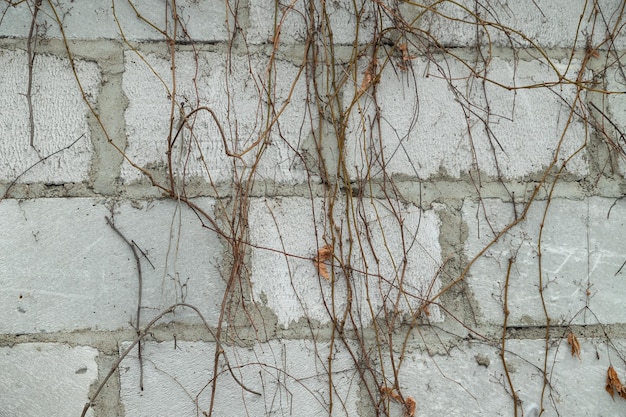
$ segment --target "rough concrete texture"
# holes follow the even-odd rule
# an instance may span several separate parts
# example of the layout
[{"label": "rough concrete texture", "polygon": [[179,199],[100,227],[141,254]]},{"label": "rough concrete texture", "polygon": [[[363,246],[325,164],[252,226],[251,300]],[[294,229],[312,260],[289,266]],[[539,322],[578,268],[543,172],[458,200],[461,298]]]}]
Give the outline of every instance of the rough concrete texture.
[{"label": "rough concrete texture", "polygon": [[[429,294],[438,291],[440,285],[436,278],[436,273],[441,260],[437,229],[439,221],[433,210],[422,212],[414,206],[396,203],[404,218],[402,231],[391,220],[389,215],[376,215],[377,211],[385,210],[380,201],[364,201],[360,211],[352,221],[360,221],[368,225],[368,236],[361,236],[363,246],[352,249],[356,254],[352,260],[353,272],[347,277],[340,264],[329,259],[326,266],[335,270],[336,285],[332,285],[318,274],[311,260],[329,237],[322,218],[323,202],[318,199],[291,198],[267,200],[261,199],[253,201],[250,208],[251,243],[256,246],[252,252],[251,263],[252,267],[251,280],[254,298],[259,302],[267,304],[277,315],[279,324],[287,326],[293,321],[306,318],[325,323],[330,320],[329,309],[349,310],[346,280],[354,281],[351,295],[354,311],[366,311],[370,304],[376,312],[392,306],[391,301],[398,297],[397,287],[402,285],[409,298],[397,307],[403,313],[414,314]],[[296,213],[311,202],[318,218],[304,218]],[[345,229],[349,220],[341,207],[336,207],[339,228]],[[364,326],[372,323],[373,317],[367,315],[359,318]],[[412,242],[411,248],[403,247],[401,232]],[[433,308],[431,320],[442,321],[438,309]],[[386,252],[375,259],[374,250],[380,247],[386,247]],[[405,254],[409,260],[405,270],[399,267]],[[349,243],[346,239],[336,250],[348,250]],[[393,280],[379,285],[379,276],[389,277]]]},{"label": "rough concrete texture", "polygon": [[[603,40],[603,35],[593,30],[593,16],[597,13],[592,4],[580,2],[575,4],[567,0],[556,0],[545,4],[533,3],[532,7],[522,3],[500,3],[487,5],[469,0],[463,0],[458,2],[445,2],[438,8],[438,12],[427,16],[422,23],[422,27],[447,46],[472,46],[477,40],[485,44],[490,43],[505,47],[539,45],[545,48],[569,48],[573,46],[585,48],[587,37],[580,34],[590,35],[597,42]],[[616,10],[622,6],[620,0],[610,0],[606,2],[607,10]],[[477,20],[483,24],[487,33],[478,35],[476,31],[471,29]],[[619,19],[619,14],[605,16],[606,22],[615,25]],[[623,33],[614,39],[623,46],[626,39]],[[415,8],[407,7],[407,11],[416,13]],[[499,28],[511,28],[511,31],[503,31]]]},{"label": "rough concrete texture", "polygon": [[0,416],[79,416],[86,403],[90,417],[171,416],[525,416],[623,416],[626,390],[617,379],[626,380],[626,283],[626,202],[625,18],[624,1],[442,2],[268,0],[117,0],[110,2],[0,0],[0,240]]},{"label": "rough concrete texture", "polygon": [[[306,36],[306,22],[309,3],[301,0],[292,1],[283,5],[278,5],[260,0],[250,0],[250,26],[248,32],[248,39],[254,43],[262,43],[271,42],[276,36],[273,24],[267,24],[274,22],[275,11],[277,6],[283,15],[278,23],[280,29],[278,40],[282,43],[302,43]],[[375,27],[376,11],[377,4],[366,2],[360,5],[358,14],[354,13],[350,2],[340,1],[324,3],[315,4],[313,13],[318,17],[322,15],[324,9],[329,16],[329,21],[325,22],[333,33],[334,41],[338,44],[352,44],[356,37],[361,41],[366,40],[370,33]],[[391,21],[389,16],[383,16],[383,24],[390,27]]]},{"label": "rough concrete texture", "polygon": [[[468,282],[478,302],[482,319],[496,323],[501,322],[503,317],[503,291],[507,273],[508,259],[515,258],[515,265],[509,277],[509,323],[514,326],[545,324],[546,317],[542,306],[540,288],[542,288],[544,301],[549,315],[553,321],[578,324],[623,323],[626,319],[626,312],[623,305],[615,300],[614,295],[626,291],[622,278],[623,248],[626,233],[621,215],[626,208],[622,200],[593,197],[582,200],[554,199],[548,208],[544,202],[536,204],[529,211],[525,222],[494,245],[475,264]],[[468,226],[469,233],[465,249],[468,258],[472,258],[501,231],[503,227],[515,218],[511,205],[495,199],[483,200],[482,208],[473,202],[466,201],[463,208],[463,216]],[[544,226],[540,242],[537,234],[545,214]],[[542,258],[541,278],[537,262],[540,249]],[[582,277],[579,271],[586,271]]]},{"label": "rough concrete texture", "polygon": [[[30,113],[26,94],[28,90],[29,72],[22,70],[29,60],[26,52],[19,50],[2,50],[0,54],[0,61],[5,75],[0,81],[2,109],[0,113],[0,125],[3,129],[3,137],[11,139],[0,142],[2,154],[6,161],[0,168],[0,178],[8,182],[14,179],[42,158],[68,146],[77,140],[76,144],[66,151],[47,159],[20,177],[20,181],[34,182],[41,181],[59,184],[86,181],[93,153],[90,141],[91,135],[87,128],[87,106],[83,100],[70,66],[67,59],[44,54],[36,56],[32,74],[31,86],[32,114]],[[76,70],[84,91],[91,103],[97,100],[98,88],[101,78],[98,66],[91,62],[76,61]],[[34,125],[31,147],[30,125],[32,121]]]},{"label": "rough concrete texture", "polygon": [[[378,88],[380,92],[375,102],[366,97],[359,102],[359,112],[352,112],[351,124],[356,137],[350,143],[355,172],[362,172],[368,164],[384,165],[388,174],[400,174],[422,178],[432,177],[443,171],[453,177],[458,177],[476,167],[489,176],[502,176],[506,178],[519,178],[541,171],[551,163],[563,130],[567,126],[558,158],[559,163],[570,157],[585,144],[584,126],[576,114],[569,120],[569,104],[573,104],[575,88],[559,86],[554,92],[548,89],[525,89],[513,91],[490,84],[484,87],[468,77],[470,73],[466,65],[458,62],[447,62],[445,66],[438,66],[430,61],[415,59],[411,71],[398,71],[390,66],[382,73]],[[495,57],[488,67],[493,81],[511,88],[517,88],[553,82],[558,78],[556,71],[575,79],[577,74],[558,62],[555,71],[537,60],[512,62]],[[379,155],[371,154],[371,143],[364,143],[363,138],[358,136],[369,123],[376,109],[379,104],[383,120],[379,134],[386,139]],[[567,169],[579,175],[586,175],[587,169],[583,151],[568,164]],[[498,115],[488,114],[487,101],[490,108],[499,108]],[[361,74],[365,72],[368,63],[363,63]],[[379,168],[373,173],[380,176],[383,170]],[[350,96],[346,101],[350,106],[354,99]],[[366,138],[376,143],[379,138]]]},{"label": "rough concrete texture", "polygon": [[[412,354],[407,358],[406,371],[400,378],[404,395],[414,396],[426,410],[422,409],[417,415],[500,416],[513,415],[513,407],[499,350],[475,342],[458,346],[442,357]],[[606,392],[598,392],[596,396],[588,394],[589,387],[604,387],[606,370],[613,359],[599,350],[595,342],[580,339],[581,353],[580,359],[571,355],[569,346],[564,342],[551,346],[548,353],[549,380],[554,392],[546,402],[544,415],[561,415],[592,416],[619,415],[623,412],[623,404],[611,401]],[[541,370],[544,366],[545,340],[508,340],[506,347],[507,368],[515,390],[525,410],[529,409],[540,399],[543,379]]]},{"label": "rough concrete texture", "polygon": [[[63,22],[63,32],[66,37],[74,39],[119,39],[123,37],[129,41],[150,40],[162,40],[163,31],[173,30],[171,20],[167,19],[166,15],[150,1],[141,0],[132,2],[124,1],[114,1],[110,3],[102,3],[90,4],[82,2],[62,2],[54,3],[43,1],[37,22],[41,27],[37,29],[43,32],[47,38],[61,38],[58,21]],[[188,0],[177,2],[179,16],[184,23],[185,29],[193,39],[200,41],[224,41],[228,39],[228,26],[226,21],[227,7],[223,2],[215,0],[201,1]],[[0,6],[3,17],[0,33],[3,37],[28,37],[33,9],[33,4],[25,4],[15,7],[6,2]]]},{"label": "rough concrete texture", "polygon": [[[274,87],[276,94],[274,106],[281,108],[287,99],[300,103],[305,101],[306,91],[297,67],[290,62],[278,61],[270,74],[261,56],[251,56],[229,59],[222,53],[202,53],[182,52],[177,54],[178,80],[175,95],[177,103],[182,103],[182,109],[175,109],[176,130],[180,130],[172,156],[176,172],[187,177],[199,177],[214,183],[229,181],[234,176],[232,162],[227,153],[240,155],[242,164],[252,165],[259,149],[250,147],[259,142],[267,142],[268,147],[262,151],[265,155],[258,168],[258,176],[272,181],[294,183],[306,180],[306,173],[294,154],[301,127],[306,120],[301,108],[289,106],[282,112],[274,133],[266,134],[274,118],[267,118],[268,107],[261,101],[266,93],[264,87],[281,81]],[[172,90],[169,57],[160,58],[153,54],[139,58],[135,52],[130,51],[125,54],[124,91],[130,102],[126,110],[128,141],[126,153],[132,161],[142,167],[164,167],[169,134],[170,104]],[[142,175],[127,163],[122,167],[122,177],[127,181],[137,180]],[[184,115],[197,107],[199,102],[205,108],[191,116],[183,128]],[[236,75],[227,81],[227,70]],[[202,150],[204,158],[192,156]],[[193,136],[188,130],[193,125]]]},{"label": "rough concrete texture", "polygon": [[[194,215],[172,202],[162,201],[124,202],[118,203],[95,199],[36,199],[23,201],[7,200],[0,204],[3,219],[13,232],[1,240],[2,252],[12,254],[18,247],[22,256],[7,256],[0,267],[3,292],[2,315],[7,318],[0,325],[3,333],[31,333],[73,331],[82,329],[113,330],[127,327],[130,319],[135,323],[138,294],[138,271],[131,247],[106,223],[105,216],[114,220],[116,227],[129,242],[134,242],[142,264],[142,317],[146,322],[162,309],[178,302],[188,302],[198,306],[209,322],[214,324],[221,300],[219,296],[225,285],[218,268],[222,248],[212,232],[202,228]],[[177,320],[200,321],[192,315],[177,315]],[[204,200],[201,205],[209,210],[213,203]]]},{"label": "rough concrete texture", "polygon": [[334,361],[332,370],[333,392],[333,412],[330,414],[328,364],[329,342],[317,343],[310,340],[275,340],[268,343],[257,344],[253,349],[224,347],[225,353],[216,377],[213,371],[213,358],[215,354],[215,344],[203,342],[149,343],[145,345],[144,355],[151,359],[144,369],[144,392],[139,391],[139,369],[137,357],[129,357],[123,364],[121,375],[123,396],[122,401],[128,416],[177,415],[200,415],[209,409],[211,401],[211,391],[209,383],[216,378],[220,387],[216,395],[214,412],[218,415],[325,415],[349,416],[355,415],[359,389],[352,360],[344,349],[333,348]]},{"label": "rough concrete texture", "polygon": [[[76,415],[81,410],[92,383],[97,379],[98,371],[95,359],[98,354],[97,348],[82,346],[71,346],[53,343],[24,343],[19,345],[0,347],[0,364],[2,368],[2,377],[0,377],[0,414],[4,416],[16,416],[35,417],[44,415],[65,416]],[[93,412],[87,415],[93,416]]]}]

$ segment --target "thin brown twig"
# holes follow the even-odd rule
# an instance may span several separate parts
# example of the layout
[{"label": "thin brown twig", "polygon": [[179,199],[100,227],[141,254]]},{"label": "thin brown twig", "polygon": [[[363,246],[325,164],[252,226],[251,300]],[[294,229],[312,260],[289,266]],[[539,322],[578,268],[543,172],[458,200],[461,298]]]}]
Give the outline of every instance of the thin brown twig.
[{"label": "thin brown twig", "polygon": [[34,67],[35,55],[33,48],[37,37],[37,26],[36,22],[38,13],[42,4],[42,0],[35,0],[31,23],[27,43],[28,71],[28,78],[27,91],[25,95],[27,101],[29,116],[29,143],[31,148],[35,149],[34,142],[35,131],[34,114],[32,99],[33,71]]},{"label": "thin brown twig", "polygon": [[82,133],[78,138],[68,145],[40,159],[20,173],[9,185],[5,191],[4,195],[0,198],[0,202],[5,199],[9,198],[9,194],[10,190],[14,187],[18,180],[36,166],[57,154],[62,152],[72,147],[81,139],[86,135]]},{"label": "thin brown twig", "polygon": [[[357,30],[351,58],[348,62],[340,62],[346,65],[346,77],[340,80],[335,79],[335,70],[339,67],[335,61],[333,37],[326,4],[322,2],[320,11],[316,2],[311,1],[306,4],[308,9],[307,34],[307,57],[312,56],[312,63],[305,59],[298,76],[306,70],[307,82],[314,84],[319,114],[330,119],[336,137],[330,139],[337,141],[330,144],[338,149],[337,166],[328,166],[321,152],[322,146],[326,146],[326,138],[323,134],[315,132],[315,142],[318,153],[321,176],[325,178],[338,178],[342,182],[341,186],[324,181],[324,192],[326,216],[325,220],[329,225],[325,232],[331,235],[333,244],[337,243],[339,247],[337,259],[332,266],[334,275],[336,270],[345,274],[347,289],[347,309],[338,303],[344,303],[343,294],[335,289],[335,279],[331,285],[331,305],[325,306],[332,323],[332,334],[329,353],[324,371],[328,371],[328,380],[330,411],[335,409],[334,385],[336,381],[331,373],[336,366],[334,354],[335,335],[340,338],[348,349],[357,367],[359,376],[365,384],[372,403],[377,407],[381,404],[376,404],[375,393],[379,390],[371,390],[369,385],[381,384],[375,379],[382,375],[384,380],[393,374],[393,385],[401,397],[399,380],[404,352],[410,330],[416,328],[417,313],[413,314],[413,323],[407,327],[400,319],[401,301],[413,295],[408,295],[403,280],[407,271],[405,258],[399,268],[394,262],[390,249],[385,242],[383,249],[374,247],[367,223],[360,224],[356,214],[363,195],[355,199],[350,191],[351,187],[350,168],[346,160],[346,142],[351,136],[347,129],[351,116],[350,112],[361,110],[360,98],[371,98],[376,110],[367,128],[378,133],[378,142],[372,145],[375,149],[365,157],[367,166],[363,170],[366,174],[358,180],[365,181],[370,189],[370,195],[374,195],[372,189],[375,182],[369,175],[378,162],[383,179],[380,183],[376,182],[375,186],[380,186],[386,199],[384,204],[391,204],[389,208],[394,214],[396,221],[402,226],[403,218],[393,210],[391,195],[385,187],[393,187],[393,181],[386,165],[388,161],[384,152],[381,124],[383,118],[379,110],[380,106],[377,99],[377,82],[380,78],[381,72],[374,74],[371,86],[367,91],[359,91],[357,86],[354,100],[346,105],[339,102],[345,86],[350,82],[350,72],[355,73],[357,61],[369,47],[373,52],[370,56],[374,58],[385,49],[380,45],[391,30],[384,31],[375,24],[374,31],[382,31],[374,36],[375,40],[366,47],[360,47],[358,34],[360,13],[357,9],[358,2],[354,2],[354,14],[357,18]],[[247,248],[278,252],[287,257],[308,259],[288,253],[288,248],[277,250],[263,247],[247,240],[247,213],[249,202],[250,191],[257,174],[256,170],[262,158],[270,136],[276,126],[279,131],[278,119],[289,103],[296,82],[292,84],[289,96],[284,105],[276,112],[275,104],[276,77],[274,72],[275,62],[280,52],[280,32],[288,13],[300,13],[295,1],[281,10],[275,2],[275,31],[271,47],[271,56],[269,60],[266,90],[267,95],[261,98],[267,101],[266,127],[252,143],[241,152],[234,153],[239,150],[237,145],[229,147],[219,119],[209,107],[204,106],[198,101],[190,113],[181,112],[178,129],[174,124],[174,115],[176,84],[176,71],[174,63],[174,56],[176,44],[176,25],[179,24],[184,27],[176,14],[176,2],[172,0],[165,7],[173,9],[173,18],[174,32],[173,36],[142,17],[133,4],[129,2],[139,18],[165,36],[171,53],[173,86],[168,141],[168,175],[169,186],[159,185],[149,176],[153,184],[161,189],[170,197],[185,203],[202,219],[203,226],[208,227],[226,240],[234,260],[222,300],[216,335],[217,347],[214,358],[214,374],[207,386],[211,385],[211,400],[208,415],[213,413],[218,373],[216,373],[222,358],[227,359],[221,346],[223,326],[225,337],[229,317],[232,312],[232,301],[236,289],[243,287],[242,275],[246,267],[244,260]],[[185,126],[193,130],[192,123],[188,124],[188,119],[201,110],[209,112],[217,126],[218,132],[224,145],[224,153],[232,160],[235,179],[231,187],[232,212],[227,213],[227,226],[219,227],[217,221],[202,210],[187,198],[184,181],[176,181],[174,168],[172,164],[171,153],[177,139]],[[546,63],[559,80],[549,83],[540,83],[522,86],[510,85],[487,78],[487,70],[479,69],[477,64],[465,59],[453,49],[447,50],[429,33],[419,34],[429,41],[445,55],[453,58],[469,69],[473,77],[482,81],[483,93],[487,84],[507,90],[518,90],[524,88],[547,88],[571,84],[581,89],[591,90],[586,82],[579,77],[576,81],[566,78],[567,71],[561,74],[548,55],[539,47],[538,42],[532,41],[521,32],[513,30],[497,22],[487,21],[479,15],[477,10],[471,10],[455,2],[449,3],[467,12],[476,21],[455,18],[438,11],[436,4],[428,6],[419,14],[432,14],[459,24],[474,24],[477,30],[483,28],[487,37],[491,36],[487,29],[503,32],[510,39],[513,34],[530,43],[530,49],[541,54]],[[435,300],[442,295],[453,286],[462,282],[477,259],[483,256],[485,252],[509,231],[525,219],[529,209],[537,198],[540,187],[546,186],[553,169],[556,165],[563,138],[561,136],[555,158],[545,171],[541,179],[535,187],[520,216],[516,211],[514,195],[509,194],[513,201],[514,221],[508,225],[490,242],[473,258],[467,262],[460,276],[433,297],[430,297],[431,288],[425,297],[424,308],[427,308],[429,303],[436,304]],[[364,312],[352,307],[352,276],[363,275],[365,279],[365,295],[369,314],[373,321],[370,330],[374,332],[374,343],[370,349],[377,349],[379,363],[370,359],[371,353],[363,337],[364,329],[359,327],[356,317]],[[513,387],[504,356],[509,313],[508,309],[509,281],[513,260],[509,258],[504,295],[505,316],[503,324],[500,353],[510,388],[513,394],[516,417],[517,415],[517,395]],[[398,39],[403,39],[412,33],[414,22],[405,22],[397,9],[381,0],[376,0],[371,3],[376,5],[380,14],[377,19],[384,13],[393,19],[396,25],[393,29],[402,32]],[[374,305],[370,298],[369,279],[382,288],[387,284],[390,290],[385,295],[382,309]],[[375,260],[376,266],[367,265],[367,261],[363,259],[365,266],[361,272],[351,266],[353,256],[363,256],[369,248]],[[394,271],[391,276],[383,276],[379,269],[373,273],[380,260],[385,258],[383,252],[391,257]],[[408,328],[399,361],[393,356],[398,354],[394,349],[394,338],[397,339],[398,329]],[[359,343],[357,349],[350,345],[351,340],[346,334],[346,329],[350,323]],[[393,65],[392,55],[401,43],[397,40],[392,40],[393,47],[381,67],[389,64]],[[259,150],[250,168],[245,162],[243,156],[253,150]],[[546,361],[550,322],[545,303],[542,298],[546,322]],[[458,321],[473,334],[479,334],[476,330],[471,328],[449,312],[448,316]],[[402,255],[407,258],[409,250],[402,234]],[[487,117],[483,121],[488,131],[494,122]],[[496,170],[500,174],[499,162],[495,151],[491,154],[495,158]],[[479,176],[479,183],[475,186],[482,205],[482,197],[479,188],[482,184]],[[552,185],[552,191],[566,164],[564,163]],[[384,355],[388,355],[391,371],[383,363]],[[346,215],[345,223],[336,220],[335,215]],[[245,168],[240,172],[237,167],[236,162],[242,162]],[[137,338],[143,337],[145,333],[139,332],[139,323],[137,323]],[[541,270],[541,241],[539,245],[539,265]],[[488,48],[491,59],[491,39],[489,38]],[[543,230],[547,210],[547,206],[541,226]],[[472,114],[480,119],[479,113],[467,112],[466,115]],[[392,196],[398,199],[403,199],[398,192]],[[323,121],[318,124],[318,131],[322,131]],[[487,68],[490,60],[485,59],[483,65]],[[487,105],[487,115],[493,114]],[[370,133],[368,139],[372,140],[376,137]],[[230,89],[227,98],[230,106]],[[374,379],[374,383],[367,381],[366,378]],[[395,300],[390,299],[395,290]],[[380,217],[377,213],[376,221],[380,222]],[[500,175],[497,179],[504,185]],[[224,213],[226,213],[227,204],[224,204]],[[388,352],[383,352],[383,347],[387,347]],[[429,51],[422,51],[426,57]],[[442,310],[446,312],[445,306],[440,306]],[[544,389],[548,386],[544,379]],[[544,364],[544,377],[547,377]],[[228,39],[231,43],[234,35]],[[476,152],[472,143],[472,152]],[[200,158],[204,157],[200,149]],[[219,193],[211,181],[214,190]],[[135,257],[138,263],[138,256],[135,252]],[[277,80],[279,85],[284,80]],[[383,240],[387,239],[383,232]],[[279,10],[282,15],[279,20]],[[134,166],[145,173],[143,169]],[[211,226],[205,226],[206,221]],[[245,300],[242,304],[245,310]],[[231,117],[227,111],[227,118]],[[210,172],[207,165],[206,172]],[[244,174],[248,174],[244,181]],[[135,47],[130,48],[137,52]],[[363,137],[367,136],[364,130]],[[486,12],[483,16],[490,15]],[[238,131],[234,126],[233,131]],[[115,366],[120,366],[118,361]],[[481,47],[477,42],[477,48]],[[443,79],[447,76],[442,74]],[[307,173],[310,177],[307,166]]]},{"label": "thin brown twig", "polygon": [[513,399],[514,417],[518,417],[518,396],[513,384],[505,356],[506,348],[505,343],[506,345],[508,318],[510,313],[508,303],[508,294],[510,286],[510,278],[512,266],[514,262],[514,258],[509,258],[508,263],[504,287],[504,291],[503,310],[504,316],[502,328],[500,355],[504,371]]},{"label": "thin brown twig", "polygon": [[98,397],[108,381],[118,369],[120,364],[133,349],[143,338],[146,335],[150,328],[168,314],[174,312],[178,305],[174,305],[163,311],[148,323],[144,329],[140,329],[137,335],[126,349],[122,351],[117,359],[110,368],[108,373],[101,382],[96,390],[84,407],[80,417],[85,417],[88,410],[93,406],[95,401]]},{"label": "thin brown twig", "polygon": [[[162,311],[149,322],[144,328],[139,330],[138,334],[122,352],[110,368],[107,374],[99,384],[94,393],[86,403],[80,417],[85,417],[87,412],[95,403],[95,401],[99,396],[109,380],[119,368],[120,364],[129,354],[143,339],[148,333],[151,328],[166,316],[175,312],[177,309],[184,308],[192,310],[201,320],[206,330],[215,338],[215,334],[212,332],[210,327],[204,316],[197,307],[186,303],[176,303]],[[231,376],[242,389],[255,395],[261,396],[262,394],[248,387],[236,376],[230,363],[224,353],[221,343],[216,339],[216,350],[221,350],[224,358],[226,366]]]},{"label": "thin brown twig", "polygon": [[[113,221],[107,216],[105,216],[106,222],[127,245],[132,251],[136,263],[138,282],[138,296],[136,314],[136,320],[133,326],[136,330],[138,336],[140,331],[142,300],[143,279],[140,258],[137,252],[136,246],[127,239],[115,225]],[[139,383],[140,389],[142,392],[144,388],[143,379],[143,367],[142,348],[141,339],[138,343],[138,358],[140,369],[140,379]]]}]

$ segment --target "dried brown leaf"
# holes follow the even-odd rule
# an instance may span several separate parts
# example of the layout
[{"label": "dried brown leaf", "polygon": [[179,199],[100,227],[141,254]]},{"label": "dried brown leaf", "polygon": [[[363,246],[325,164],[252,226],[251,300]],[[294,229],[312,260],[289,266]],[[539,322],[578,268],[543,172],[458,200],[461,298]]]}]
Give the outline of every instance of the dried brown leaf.
[{"label": "dried brown leaf", "polygon": [[386,387],[381,387],[380,392],[381,390],[381,393],[387,396],[396,401],[401,402],[401,398],[400,396],[394,388]]},{"label": "dried brown leaf", "polygon": [[626,386],[623,386],[613,366],[609,366],[607,373],[607,380],[605,390],[610,394],[613,399],[616,392],[622,398],[626,399]]},{"label": "dried brown leaf", "polygon": [[360,92],[364,92],[368,88],[372,81],[372,77],[370,69],[370,67],[368,67],[365,72],[363,78],[360,88]]},{"label": "dried brown leaf", "polygon": [[412,397],[408,397],[403,402],[402,398],[399,394],[394,388],[386,387],[381,387],[380,390],[382,394],[404,405],[406,410],[405,415],[407,417],[414,417],[416,409],[416,402]]},{"label": "dried brown leaf", "polygon": [[410,417],[414,417],[416,409],[416,401],[412,398],[414,397],[407,397],[405,403],[405,404],[407,411],[407,416]]},{"label": "dried brown leaf", "polygon": [[326,262],[332,258],[332,245],[326,245],[318,250],[318,254],[314,259],[314,264],[318,272],[322,277],[328,281],[330,280],[330,274],[327,265],[323,262]]},{"label": "dried brown leaf", "polygon": [[576,337],[573,332],[570,332],[567,337],[567,341],[568,343],[571,347],[571,355],[574,356],[578,357],[579,361],[581,359],[580,354],[580,345]]},{"label": "dried brown leaf", "polygon": [[614,398],[614,387],[617,391],[621,385],[621,384],[618,377],[616,372],[612,366],[609,366],[608,370],[607,371],[607,380],[605,388],[607,392],[611,395],[612,398]]},{"label": "dried brown leaf", "polygon": [[398,49],[402,52],[402,59],[404,62],[412,60],[416,58],[416,56],[410,55],[409,55],[408,51],[408,47],[406,43],[403,43],[398,45]]},{"label": "dried brown leaf", "polygon": [[363,79],[360,87],[359,92],[362,93],[368,89],[375,81],[376,68],[378,64],[376,58],[373,58],[371,62],[368,65],[364,73]]}]

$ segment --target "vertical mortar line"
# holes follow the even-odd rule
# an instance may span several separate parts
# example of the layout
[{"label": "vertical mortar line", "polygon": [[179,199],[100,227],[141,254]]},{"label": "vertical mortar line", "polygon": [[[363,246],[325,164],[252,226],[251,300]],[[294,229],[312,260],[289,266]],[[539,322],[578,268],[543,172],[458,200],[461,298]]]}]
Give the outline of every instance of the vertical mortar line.
[{"label": "vertical mortar line", "polygon": [[90,113],[95,119],[108,143],[132,166],[150,179],[151,184],[163,191],[169,193],[169,190],[157,182],[152,174],[136,164],[125,155],[124,151],[119,145],[114,142],[105,125],[103,119],[96,110],[96,108],[89,100],[78,75],[78,71],[74,61],[74,54],[70,46],[69,41],[65,34],[61,19],[52,0],[46,0],[54,16],[55,21],[58,25],[61,35],[63,45],[68,57],[69,64],[84,102],[88,108]]},{"label": "vertical mortar line", "polygon": [[128,103],[123,90],[124,62],[124,50],[120,46],[108,57],[99,62],[103,73],[104,82],[100,89],[97,106],[98,112],[106,126],[102,124],[92,127],[92,142],[94,149],[94,160],[92,164],[91,177],[92,187],[97,194],[114,194],[116,187],[116,179],[121,177],[123,163],[125,158],[124,151],[126,143],[125,109]]},{"label": "vertical mortar line", "polygon": [[467,277],[472,266],[494,245],[513,228],[525,220],[531,206],[537,198],[540,190],[540,186],[545,183],[550,170],[551,170],[555,163],[552,163],[545,172],[538,184],[534,188],[523,211],[518,218],[508,224],[492,238],[492,240],[482,247],[480,251],[470,259],[462,270],[459,276],[442,289],[433,297],[428,301],[431,303],[438,299],[452,288],[464,281]]},{"label": "vertical mortar line", "polygon": [[[334,77],[335,55],[332,46],[332,35],[328,12],[324,9],[320,19],[322,28],[318,31],[315,22],[315,10],[311,1],[308,10],[310,23],[306,45],[306,54],[310,56],[313,90],[315,94],[315,100],[319,115],[318,130],[319,135],[315,140],[320,174],[323,179],[328,200],[328,205],[325,209],[327,219],[330,223],[331,245],[339,244],[339,255],[332,257],[339,262],[339,266],[344,272],[348,294],[347,298],[348,302],[339,325],[334,301],[331,306],[331,315],[332,323],[328,361],[330,404],[331,411],[333,407],[333,393],[337,391],[332,379],[333,349],[336,349],[335,338],[336,332],[354,362],[355,366],[367,392],[367,398],[373,407],[375,398],[368,381],[368,375],[362,366],[371,370],[364,357],[366,351],[362,337],[356,330],[358,326],[354,320],[351,310],[352,291],[349,268],[342,260],[351,257],[353,243],[351,235],[349,254],[345,256],[342,241],[342,229],[338,229],[333,214],[339,188],[336,183],[338,176],[345,179],[345,175],[339,175],[339,168],[332,173],[327,170],[333,164],[325,157],[324,150],[339,148],[337,141],[330,143],[331,136],[326,136],[324,119],[326,113],[332,120],[332,130],[337,140],[337,135],[343,135],[343,124],[338,123],[332,104],[340,108],[339,103],[340,92]],[[348,341],[345,329],[345,324],[349,317],[362,353],[357,357]],[[320,42],[324,48],[326,60],[321,60],[318,56],[319,45],[315,42]],[[349,210],[354,208],[351,202],[345,209],[345,215],[349,218],[354,215]],[[336,266],[334,261],[331,265],[331,276],[336,277]],[[317,80],[319,75],[325,83],[325,89],[322,93],[321,83]],[[331,300],[335,298],[334,279],[331,288]],[[359,25],[359,14],[355,9],[357,33]],[[327,97],[331,97],[338,100],[328,103],[323,100]],[[346,203],[349,203],[350,196],[346,194]],[[318,62],[325,70],[320,72]],[[322,145],[327,137],[329,141]],[[328,39],[331,39],[330,49]]]},{"label": "vertical mortar line", "polygon": [[99,396],[105,387],[108,381],[119,368],[120,364],[139,342],[143,339],[153,326],[165,316],[174,312],[178,307],[183,306],[180,304],[175,304],[162,311],[147,324],[144,329],[140,329],[137,336],[133,340],[128,347],[125,348],[120,354],[109,370],[105,377],[99,383],[96,390],[84,407],[80,417],[85,417],[89,409],[93,406],[95,401]]}]

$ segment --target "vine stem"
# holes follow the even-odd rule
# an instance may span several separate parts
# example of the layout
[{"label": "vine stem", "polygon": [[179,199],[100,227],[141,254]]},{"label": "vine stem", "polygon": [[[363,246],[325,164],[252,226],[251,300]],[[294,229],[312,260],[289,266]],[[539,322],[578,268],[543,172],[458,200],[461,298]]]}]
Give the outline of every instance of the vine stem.
[{"label": "vine stem", "polygon": [[34,144],[35,127],[34,122],[34,112],[32,102],[32,95],[33,73],[35,56],[33,46],[37,36],[37,30],[36,19],[42,3],[42,0],[35,0],[34,7],[27,43],[28,69],[28,78],[27,91],[25,95],[27,101],[29,116],[29,144],[31,148],[35,149]]},{"label": "vine stem", "polygon": [[[109,217],[105,216],[107,224],[116,232],[132,251],[136,263],[138,278],[138,296],[135,328],[139,337],[142,298],[142,294],[143,280],[141,264],[139,254],[138,256],[136,245],[130,241],[122,234]],[[138,343],[138,357],[140,369],[140,389],[142,392],[144,388],[143,383],[143,367],[142,348],[141,339]]]},{"label": "vine stem", "polygon": [[514,262],[514,258],[509,258],[508,261],[507,271],[505,280],[503,309],[504,315],[502,330],[501,345],[500,356],[505,374],[513,397],[514,413],[514,417],[518,417],[518,397],[513,385],[506,361],[505,354],[506,335],[508,318],[510,313],[508,306],[508,293],[510,281],[510,277],[512,266]]}]

